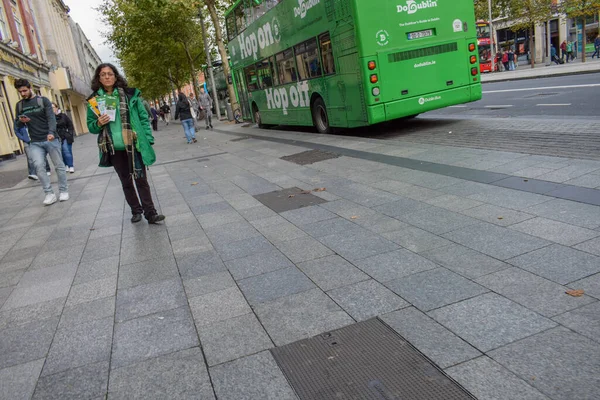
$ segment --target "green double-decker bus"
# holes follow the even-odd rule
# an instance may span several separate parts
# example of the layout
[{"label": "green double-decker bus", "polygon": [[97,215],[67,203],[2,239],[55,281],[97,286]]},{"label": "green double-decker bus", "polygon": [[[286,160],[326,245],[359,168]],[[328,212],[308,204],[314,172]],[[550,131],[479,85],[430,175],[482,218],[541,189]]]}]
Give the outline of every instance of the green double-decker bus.
[{"label": "green double-decker bus", "polygon": [[427,111],[478,100],[482,97],[477,50],[477,35],[473,0],[238,0],[225,15],[232,69],[244,119],[255,121],[261,127],[272,125],[290,125],[315,126],[320,133],[329,133],[333,127],[352,128],[416,115]]}]

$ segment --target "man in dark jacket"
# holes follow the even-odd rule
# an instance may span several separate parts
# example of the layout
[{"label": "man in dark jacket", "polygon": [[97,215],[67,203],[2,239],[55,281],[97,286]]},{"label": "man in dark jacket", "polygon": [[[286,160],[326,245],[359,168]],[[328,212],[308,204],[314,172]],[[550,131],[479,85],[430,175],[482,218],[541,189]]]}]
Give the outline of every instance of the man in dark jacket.
[{"label": "man in dark jacket", "polygon": [[170,116],[171,110],[169,106],[165,103],[163,101],[162,107],[161,105],[160,109],[162,113],[163,121],[166,122],[166,125],[169,125],[170,120]]},{"label": "man in dark jacket", "polygon": [[195,129],[195,124],[191,104],[187,97],[183,93],[179,93],[178,98],[178,102],[176,108],[175,119],[180,119],[183,127],[188,144],[196,143],[197,141],[195,137],[196,134]]},{"label": "man in dark jacket", "polygon": [[[29,82],[23,79],[17,79],[14,85],[22,98],[16,105],[16,116],[15,125],[17,129],[27,127],[30,139],[30,154],[36,169],[38,177],[45,193],[44,205],[51,205],[58,200],[66,202],[69,198],[66,172],[62,157],[60,143],[56,135],[56,121],[51,102],[47,98],[34,95]],[[45,158],[49,155],[57,173],[59,184],[59,195],[58,199],[54,193],[49,178],[45,173]]]}]

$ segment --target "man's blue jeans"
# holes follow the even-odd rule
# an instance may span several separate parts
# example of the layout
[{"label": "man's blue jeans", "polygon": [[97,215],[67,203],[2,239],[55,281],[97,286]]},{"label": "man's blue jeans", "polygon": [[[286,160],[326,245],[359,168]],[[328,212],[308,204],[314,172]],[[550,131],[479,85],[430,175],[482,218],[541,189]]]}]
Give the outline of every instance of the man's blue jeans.
[{"label": "man's blue jeans", "polygon": [[45,193],[53,193],[52,187],[50,181],[50,177],[46,175],[45,166],[46,155],[49,155],[54,166],[58,176],[59,190],[61,193],[68,192],[67,180],[65,168],[62,158],[61,146],[58,139],[54,139],[53,141],[37,142],[31,142],[29,150],[30,151],[30,155],[36,169],[38,177]]},{"label": "man's blue jeans", "polygon": [[72,144],[68,143],[67,140],[63,140],[62,143],[62,153],[63,161],[66,167],[74,167],[73,163]]},{"label": "man's blue jeans", "polygon": [[[24,150],[27,158],[28,170],[28,174],[31,175],[36,175],[37,177],[37,172],[34,164],[31,158],[30,151],[29,143],[23,142]],[[51,171],[47,158],[46,159],[45,164],[45,168],[47,172]]]},{"label": "man's blue jeans", "polygon": [[194,118],[190,119],[182,120],[181,122],[183,126],[184,130],[188,143],[191,143],[194,138],[195,140],[195,131]]}]

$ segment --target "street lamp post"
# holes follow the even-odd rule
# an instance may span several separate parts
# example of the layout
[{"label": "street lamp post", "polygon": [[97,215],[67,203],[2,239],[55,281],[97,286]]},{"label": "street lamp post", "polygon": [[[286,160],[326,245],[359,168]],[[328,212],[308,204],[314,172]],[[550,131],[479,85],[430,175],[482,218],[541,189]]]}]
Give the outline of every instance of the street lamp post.
[{"label": "street lamp post", "polygon": [[[205,52],[206,52],[207,65],[207,69],[209,74],[213,95],[213,100],[215,103],[215,108],[217,116],[217,120],[221,120],[221,115],[214,77],[213,70],[212,62],[209,48],[208,47],[208,43],[205,25],[204,24],[202,9],[199,6],[198,13],[201,25]],[[223,60],[223,62],[227,62],[227,60]]]},{"label": "street lamp post", "polygon": [[492,9],[492,0],[488,0],[489,25],[490,31],[490,37],[491,59],[491,70],[493,73],[496,69],[496,58],[495,39],[495,35],[493,34]]}]

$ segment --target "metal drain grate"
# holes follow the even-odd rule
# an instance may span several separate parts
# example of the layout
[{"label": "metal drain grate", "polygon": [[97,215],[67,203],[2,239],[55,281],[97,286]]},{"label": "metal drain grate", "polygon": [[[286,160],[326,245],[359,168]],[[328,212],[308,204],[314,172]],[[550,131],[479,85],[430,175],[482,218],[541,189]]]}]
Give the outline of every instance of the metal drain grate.
[{"label": "metal drain grate", "polygon": [[372,399],[377,400],[474,400],[473,396],[446,375],[405,340],[380,320],[376,318],[308,339],[270,350],[272,354],[298,396],[302,400]]},{"label": "metal drain grate", "polygon": [[298,188],[294,187],[294,188],[285,189],[277,191],[261,194],[254,196],[260,202],[275,212],[279,213],[319,204],[327,202],[325,200],[310,193],[306,193]]},{"label": "metal drain grate", "polygon": [[307,165],[326,160],[338,158],[340,157],[340,155],[333,153],[323,151],[319,150],[310,150],[305,152],[297,153],[292,155],[281,157],[281,159],[287,161],[295,163],[301,165]]}]

